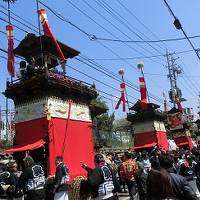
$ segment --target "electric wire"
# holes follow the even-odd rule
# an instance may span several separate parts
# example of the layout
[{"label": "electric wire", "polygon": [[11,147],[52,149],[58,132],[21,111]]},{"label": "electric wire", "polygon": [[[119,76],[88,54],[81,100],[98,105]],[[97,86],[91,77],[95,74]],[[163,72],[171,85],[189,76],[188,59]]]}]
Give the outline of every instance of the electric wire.
[{"label": "electric wire", "polygon": [[[161,40],[159,38],[153,31],[142,22],[141,21],[137,16],[133,14],[133,11],[132,11],[125,6],[121,1],[122,0],[117,0],[118,3],[133,17],[147,30],[155,37],[153,38],[156,38],[158,42],[162,42],[162,44],[166,46],[166,47],[171,49],[165,42],[168,41],[169,40]],[[191,77],[191,75],[192,74],[188,73],[190,76],[186,76],[186,78],[190,80],[190,82],[194,82],[195,84],[193,85],[199,85],[195,82],[197,81],[193,81],[189,78]],[[170,38],[169,41],[181,40],[187,39],[186,36],[185,38],[171,39]],[[198,38],[200,35],[195,35],[197,36],[187,37],[191,39],[195,38]],[[182,60],[181,58],[181,62],[185,65],[186,68],[186,66]],[[184,71],[184,75],[186,74],[184,70],[183,69],[182,67],[183,73]],[[174,53],[177,54],[177,52]],[[170,50],[172,51],[174,50]],[[191,51],[193,51],[192,49]]]},{"label": "electric wire", "polygon": [[[7,34],[4,32],[0,30],[0,34],[1,33],[7,37]],[[18,41],[19,42],[21,41],[15,37],[14,36],[14,40]]]},{"label": "electric wire", "polygon": [[[99,44],[114,54],[114,55],[119,57],[119,55],[118,55],[113,51],[111,51],[113,50],[109,48],[103,44],[99,42],[98,41]],[[71,2],[72,6],[79,10],[81,13],[85,15],[86,14]],[[129,63],[128,63],[125,61],[129,66],[134,67]],[[91,17],[87,15],[87,17],[88,17],[93,21],[94,21]],[[163,65],[161,63],[158,64]],[[136,67],[135,70],[137,70],[138,71]],[[95,22],[96,22],[96,21],[95,20]],[[102,27],[102,26],[101,25],[101,27]],[[158,63],[158,62],[157,61],[157,63]]]},{"label": "electric wire", "polygon": [[[156,57],[163,57],[167,55],[165,54],[160,54],[156,55],[148,56],[141,57],[143,56],[130,57],[114,58],[90,58],[90,60],[102,60],[106,61],[121,60],[129,60],[142,59],[146,59]],[[186,53],[193,52],[193,50],[187,50],[183,51],[173,52],[176,54],[182,54]]]},{"label": "electric wire", "polygon": [[[164,41],[166,40],[160,40],[158,36],[148,27],[142,22],[141,21],[137,16],[133,14],[133,11],[132,11],[125,6],[121,1],[122,0],[117,0],[118,3],[133,17],[147,30],[151,33],[152,36],[154,36],[154,38],[158,39],[156,40],[162,42],[163,45],[170,49],[171,49],[165,42],[168,40]],[[195,83],[197,82],[190,79],[190,77],[191,75],[188,71],[188,73],[190,76],[186,76],[186,78],[190,80],[190,82],[194,82],[194,85],[198,86],[197,85],[199,84]],[[200,35],[196,35],[198,36],[187,37],[191,39],[199,37]],[[183,61],[181,58],[180,59],[183,64],[183,66],[184,64],[186,69],[187,68]],[[188,39],[186,38],[181,38],[177,39],[178,40]],[[173,39],[169,39],[169,41],[175,41],[176,39],[175,40]],[[184,71],[184,75],[186,74],[184,70],[183,69],[182,67],[183,73]],[[176,51],[175,54],[177,55]],[[172,52],[174,51],[172,50],[171,50]]]},{"label": "electric wire", "polygon": [[[113,18],[119,22],[130,31],[139,38],[143,41],[145,40],[137,33],[138,31],[141,35],[141,33],[137,28],[133,27],[134,26],[130,24],[128,20],[126,20],[122,15],[121,16],[119,12],[117,12],[111,7],[103,0],[100,1],[96,0],[95,1],[96,3],[110,14]],[[147,42],[144,42],[154,50],[159,53],[161,53],[161,51],[160,51],[156,48]],[[151,51],[147,51],[150,52],[151,54]],[[82,0],[84,1],[86,0]]]},{"label": "electric wire", "polygon": [[[13,26],[19,30],[20,30],[26,33],[30,33],[29,32],[20,27],[16,25],[11,24],[13,25]],[[0,17],[0,20],[6,23],[8,23],[8,20],[4,19],[5,18]]]},{"label": "electric wire", "polygon": [[[96,37],[97,40],[99,40],[111,42],[129,43],[155,43],[170,42],[174,42],[187,40],[187,38],[186,37],[176,38],[163,39],[157,40],[128,40],[116,39],[108,38]],[[200,38],[200,35],[196,35],[192,36],[188,36],[189,40],[190,39]]]},{"label": "electric wire", "polygon": [[40,0],[39,3],[45,7],[53,14],[58,18],[63,21],[68,23],[72,26],[77,29],[81,32],[87,36],[92,40],[92,36],[94,38],[97,38],[93,35],[88,33],[84,30],[73,23],[65,18],[59,13],[54,10],[42,2]]},{"label": "electric wire", "polygon": [[196,49],[191,41],[188,37],[179,20],[175,15],[171,8],[167,2],[166,0],[163,0],[166,6],[171,14],[174,18],[174,19],[178,21],[180,26],[179,29],[181,29],[181,30],[189,43],[197,56],[200,61],[200,56],[197,49]]},{"label": "electric wire", "polygon": [[[38,33],[38,31],[36,30],[24,23],[14,17],[10,16],[11,19],[19,23],[29,29],[35,32],[36,33]],[[0,13],[5,14],[3,15],[8,16],[8,14],[1,10],[0,9]]]},{"label": "electric wire", "polygon": [[[101,28],[105,31],[111,35],[115,38],[119,38],[111,32],[99,23],[94,20],[94,19],[84,12],[77,6],[69,0],[64,0],[67,2],[77,10],[92,21]],[[129,45],[125,43],[124,44],[136,52],[144,56],[147,56],[145,55],[141,52]],[[154,62],[160,65],[162,63],[160,63],[156,61],[151,58],[152,62]],[[123,34],[125,33],[119,29],[120,28],[116,27],[118,30],[119,31]],[[95,39],[94,41],[96,41]]]},{"label": "electric wire", "polygon": [[[88,58],[81,57],[87,61],[91,63],[91,64],[88,65],[85,61],[84,63],[89,66],[89,67],[94,68],[94,64],[95,65],[98,67],[97,70],[98,71],[99,71],[99,68],[103,70],[100,70],[103,73],[105,73],[105,70],[107,73],[107,68],[103,67],[103,69],[101,65],[96,63],[96,62],[86,59]],[[138,92],[139,92],[139,87],[131,82],[126,80],[125,81],[126,85],[131,88]],[[157,101],[157,102],[161,103],[163,102],[162,99],[150,93],[149,94],[150,98]],[[113,72],[108,71],[110,72],[108,73],[111,73],[112,76],[111,77],[120,82],[122,81],[120,80],[118,75]],[[78,60],[82,62],[84,61],[81,61],[80,59]]]},{"label": "electric wire", "polygon": [[[151,41],[154,42],[161,42],[166,46],[168,47],[169,46],[164,43],[168,40],[161,40],[160,40],[158,36],[154,33],[153,34],[153,30],[152,32],[150,28],[149,28],[143,23],[134,15],[132,11],[125,6],[121,2],[120,0],[117,0],[120,5],[133,17],[147,30],[158,40],[156,41]],[[185,36],[185,38],[171,39],[169,39],[169,41],[183,40],[188,38],[186,38]],[[190,83],[194,82],[190,79],[190,76],[186,76],[186,77],[189,81],[189,83]],[[190,37],[188,37],[192,39],[195,38],[199,37],[200,35],[195,36]],[[197,89],[196,85],[199,85],[195,83],[197,82],[194,83],[196,84],[194,84]],[[185,73],[185,71],[183,69],[182,67],[182,69],[184,72],[184,75]],[[181,59],[182,63],[184,62]],[[192,49],[191,51],[193,51]]]},{"label": "electric wire", "polygon": [[[191,51],[190,49],[189,51]],[[3,19],[3,21],[4,21],[4,20]]]},{"label": "electric wire", "polygon": [[[90,76],[87,74],[81,71],[76,68],[71,66],[72,65],[68,65],[66,66],[73,70],[93,80],[94,80],[99,83],[118,92],[120,92],[120,90],[109,85],[99,80],[94,78],[95,77]],[[103,91],[99,89],[95,89],[99,92],[107,95],[111,97],[115,97],[115,98],[119,99],[119,97],[111,94],[107,92]],[[129,95],[127,96],[129,97],[137,100],[138,99],[133,96]],[[0,55],[0,58],[2,58],[6,60],[8,59],[4,56]],[[102,95],[101,96],[109,100],[113,101],[113,100],[109,98]],[[5,53],[7,53],[7,51],[2,49],[0,49],[2,51]],[[14,62],[17,64],[19,64],[19,62]],[[135,103],[131,102],[129,103],[133,104]]]},{"label": "electric wire", "polygon": [[[72,69],[77,72],[93,80],[94,80],[99,83],[105,86],[114,90],[118,92],[120,92],[120,90],[103,82],[97,79],[96,79],[93,77],[81,71],[76,68],[71,66],[72,65],[67,65],[67,68],[68,66],[71,70]],[[129,95],[127,96],[137,100],[138,99],[133,96]],[[111,96],[113,96],[119,99],[119,98],[113,95]],[[133,105],[133,102],[132,103]]]},{"label": "electric wire", "polygon": [[[20,19],[26,23],[30,25],[36,29],[38,28],[33,24],[25,19],[21,17],[15,13],[11,11],[10,12],[10,13]],[[4,9],[4,10],[8,10],[2,5],[0,5],[0,7]]]},{"label": "electric wire", "polygon": [[[102,18],[117,30],[128,38],[131,39],[131,37],[122,31],[119,27],[115,25],[102,14],[100,14],[102,13],[96,10],[98,9],[96,9],[92,6],[87,1],[83,0],[83,1],[88,7],[94,11]],[[117,19],[117,21],[118,21],[123,24],[126,28],[128,27],[129,31],[130,29],[132,33],[133,33],[142,39],[137,33],[124,23]],[[151,54],[153,53],[149,50],[140,45],[136,44],[138,46],[145,51]],[[95,0],[95,1],[98,5],[102,7],[102,1],[100,5],[99,2]],[[112,14],[111,12],[111,16],[113,16]],[[151,44],[150,46],[153,48]],[[104,6],[103,9],[105,10]],[[106,10],[108,12],[109,12],[110,15],[110,12]],[[131,48],[130,45],[129,47]]]},{"label": "electric wire", "polygon": [[[179,78],[179,85],[182,85],[185,90],[187,87],[187,92],[189,92],[193,97],[197,96],[196,93],[195,94],[191,88],[191,86],[184,82],[183,83],[184,79],[183,76],[181,81]],[[186,100],[187,100],[187,99],[186,98]]]},{"label": "electric wire", "polygon": [[[64,21],[70,24],[76,28],[77,29],[78,29],[86,35],[92,40],[92,38],[93,36],[93,39],[100,40],[116,42],[139,43],[154,43],[171,42],[176,41],[187,40],[187,38],[186,37],[174,38],[170,38],[153,40],[149,39],[150,40],[124,40],[108,38],[104,38],[90,34],[85,31],[70,21],[65,19],[62,15],[58,13],[54,10],[42,2],[40,0],[39,3],[45,7],[59,18]],[[16,20],[14,21],[17,21],[35,32],[37,32],[37,27],[33,24],[21,17],[15,13],[11,11],[10,11],[12,15],[13,15],[20,19],[29,25],[31,25],[33,28],[30,27],[24,24],[15,18],[13,17],[10,17]],[[155,35],[148,27],[137,18],[136,19],[145,27],[154,35]],[[190,36],[187,37],[190,39],[200,38],[200,37],[199,33],[198,35]],[[0,5],[0,7],[4,9],[4,10],[8,10],[2,5]],[[139,32],[146,37],[142,32]],[[135,15],[132,16],[136,17]],[[161,49],[165,50],[164,48]],[[36,29],[33,29],[34,27]],[[120,0],[116,0],[118,1]],[[6,15],[8,15],[7,13]]]}]

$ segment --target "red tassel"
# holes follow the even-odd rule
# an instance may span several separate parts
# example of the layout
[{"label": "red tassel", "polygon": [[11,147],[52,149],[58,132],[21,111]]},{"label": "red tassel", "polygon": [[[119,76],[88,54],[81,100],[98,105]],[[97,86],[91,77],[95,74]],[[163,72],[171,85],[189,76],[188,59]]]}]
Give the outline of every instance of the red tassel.
[{"label": "red tassel", "polygon": [[14,77],[15,75],[14,59],[14,51],[13,53],[14,46],[13,31],[13,26],[11,25],[7,25],[6,28],[8,40],[8,54],[7,69],[10,75],[10,76]]},{"label": "red tassel", "polygon": [[183,108],[179,99],[180,98],[176,98],[176,102],[179,110],[182,112],[183,112]]},{"label": "red tassel", "polygon": [[125,93],[125,83],[121,83],[120,86],[121,96],[115,107],[115,109],[118,109],[122,101],[123,105],[123,112],[125,112],[125,105],[127,101],[126,102]]},{"label": "red tassel", "polygon": [[42,9],[38,10],[38,12],[41,24],[42,24],[44,33],[45,35],[51,38],[55,46],[62,61],[66,60],[65,59],[65,57],[56,39],[53,34],[53,32],[52,32],[48,23],[47,15],[45,9]]},{"label": "red tassel", "polygon": [[147,91],[144,77],[139,77],[140,90],[141,100],[141,106],[144,110],[145,108],[146,110],[148,101],[147,98]]}]

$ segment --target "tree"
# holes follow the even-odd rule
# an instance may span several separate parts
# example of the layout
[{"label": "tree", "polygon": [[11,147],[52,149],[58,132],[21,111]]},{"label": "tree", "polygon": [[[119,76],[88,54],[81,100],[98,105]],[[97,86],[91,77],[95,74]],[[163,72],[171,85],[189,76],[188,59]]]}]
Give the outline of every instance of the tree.
[{"label": "tree", "polygon": [[117,139],[120,140],[120,146],[131,146],[133,145],[132,130],[132,126],[131,122],[130,122],[125,119],[117,119],[119,120],[115,120],[113,124],[113,131],[115,135],[115,138],[119,138]]},{"label": "tree", "polygon": [[0,143],[0,147],[1,149],[5,149],[11,147],[12,145],[10,141],[6,140],[1,140]]}]

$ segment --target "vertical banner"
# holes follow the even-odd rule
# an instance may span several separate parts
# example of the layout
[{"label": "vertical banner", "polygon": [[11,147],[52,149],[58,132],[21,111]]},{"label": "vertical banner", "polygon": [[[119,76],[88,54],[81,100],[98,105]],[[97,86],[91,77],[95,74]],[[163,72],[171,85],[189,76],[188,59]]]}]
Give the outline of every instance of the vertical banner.
[{"label": "vertical banner", "polygon": [[7,25],[6,28],[8,40],[8,53],[7,68],[8,72],[12,78],[13,77],[15,76],[14,58],[14,51],[13,53],[14,45],[13,30],[13,26],[11,25]]},{"label": "vertical banner", "polygon": [[141,106],[144,110],[145,108],[146,110],[148,101],[147,98],[147,90],[144,77],[139,77],[140,92],[141,98]]},{"label": "vertical banner", "polygon": [[43,27],[44,34],[52,39],[53,42],[62,61],[66,60],[65,59],[65,57],[56,39],[53,34],[53,33],[50,28],[48,21],[47,16],[45,9],[40,9],[39,11],[38,9],[39,18],[41,23]]},{"label": "vertical banner", "polygon": [[125,93],[125,83],[124,82],[120,84],[120,88],[121,96],[119,99],[118,103],[116,104],[115,109],[118,109],[122,101],[123,107],[123,112],[125,112],[125,105],[127,101],[126,102]]},{"label": "vertical banner", "polygon": [[167,118],[170,129],[171,130],[178,130],[183,128],[183,114],[181,112],[177,112],[175,113],[167,114]]},{"label": "vertical banner", "polygon": [[180,98],[176,98],[176,101],[178,109],[182,112],[183,112],[183,108],[179,99]]}]

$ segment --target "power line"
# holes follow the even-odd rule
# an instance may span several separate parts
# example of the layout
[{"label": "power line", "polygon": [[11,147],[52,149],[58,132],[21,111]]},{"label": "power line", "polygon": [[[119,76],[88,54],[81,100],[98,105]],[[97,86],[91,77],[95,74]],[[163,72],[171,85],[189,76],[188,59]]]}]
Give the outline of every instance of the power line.
[{"label": "power line", "polygon": [[[28,28],[36,33],[38,33],[38,31],[24,23],[14,17],[10,16],[10,18],[24,26]],[[4,15],[8,16],[8,14],[1,10],[0,9],[0,13],[4,14]]]},{"label": "power line", "polygon": [[[5,53],[8,54],[8,51],[4,49],[0,48],[0,52],[1,51]],[[15,56],[15,57],[25,60],[23,57],[16,55]]]},{"label": "power line", "polygon": [[[102,25],[94,20],[94,19],[84,12],[77,6],[69,0],[66,0],[66,2],[67,2],[71,5],[81,13],[92,21],[101,28],[105,31],[111,35],[115,38],[120,39],[110,31],[107,29]],[[141,52],[129,45],[125,43],[122,44],[124,44],[135,51],[136,52],[144,56],[147,56],[145,55]],[[125,37],[130,37],[122,31],[117,27],[115,26],[116,29],[123,34],[127,36]],[[162,66],[162,64],[156,61],[151,58],[152,61],[160,65],[161,64]],[[111,25],[113,26],[112,22]],[[95,38],[94,41],[96,41]]]},{"label": "power line", "polygon": [[[89,58],[85,57],[87,58],[81,57],[82,58],[92,64],[89,64],[85,62],[83,63],[92,68],[95,68],[94,65],[98,67],[96,70],[102,73],[106,73],[106,74],[108,73],[110,78],[112,78],[119,82],[120,82],[119,76],[116,73],[112,72],[106,68],[99,64],[93,61],[89,60]],[[138,92],[139,92],[139,88],[138,85],[136,85],[129,81],[125,80],[126,85],[131,88]],[[154,94],[148,93],[151,95],[149,95],[151,99],[155,100],[160,103],[163,103],[162,99],[158,97],[153,95]],[[81,60],[78,61],[82,62]]]},{"label": "power line", "polygon": [[174,24],[177,29],[182,31],[185,37],[190,44],[191,46],[198,58],[200,61],[200,56],[197,49],[196,49],[187,35],[182,26],[178,18],[177,18],[172,10],[166,0],[163,0],[166,6],[171,14],[174,18],[175,22],[174,20]]},{"label": "power line", "polygon": [[[125,11],[129,13],[132,17],[136,19],[136,21],[140,23],[143,27],[151,33],[152,36],[153,34],[154,38],[159,39],[157,35],[148,27],[134,14],[132,10],[131,10],[120,1],[122,0],[117,0],[117,1],[122,7],[123,9],[124,7]],[[164,48],[157,44],[157,46],[158,46],[163,50],[164,50],[165,52],[166,48]],[[165,44],[164,41],[163,44]]]},{"label": "power line", "polygon": [[[7,60],[7,57],[0,55],[0,58],[4,58],[3,59]],[[19,64],[19,63],[15,61],[14,63]]]},{"label": "power line", "polygon": [[[155,38],[163,43],[163,46],[164,44],[167,48],[171,49],[164,41],[160,40],[160,38],[148,27],[135,15],[134,16],[133,11],[126,7],[121,1],[122,0],[117,0],[117,2],[131,15],[135,20],[136,18],[136,21],[140,23],[145,29],[151,33],[152,36],[153,34],[154,38]],[[186,78],[189,80],[190,79],[190,82],[193,82],[193,81],[191,81],[190,77],[192,76],[189,74],[191,73],[188,73],[190,76],[186,76]],[[186,66],[183,62],[182,59],[180,59],[182,63]],[[195,81],[194,82],[194,85],[198,85]],[[185,75],[185,71],[183,69],[182,67],[182,69]],[[192,38],[191,36],[191,38],[189,37],[191,40]],[[172,52],[174,51],[172,50],[171,50]],[[163,49],[162,46],[161,48]],[[191,51],[193,51],[192,49]],[[175,54],[177,54],[176,52]]]},{"label": "power line", "polygon": [[[142,56],[130,57],[114,58],[90,58],[90,60],[109,60],[107,61],[112,60],[110,61],[115,60],[127,60],[142,59],[146,59],[150,58],[166,56],[166,54],[157,54],[159,55],[146,56]],[[193,50],[184,50],[186,51],[182,51],[174,52],[174,54],[181,54],[186,53],[193,52]]]},{"label": "power line", "polygon": [[[95,77],[90,76],[87,74],[81,71],[76,68],[69,65],[67,65],[68,67],[81,74],[82,74],[87,77],[93,80],[94,80],[99,83],[116,91],[120,92],[120,90],[113,87],[99,80],[94,78]],[[133,98],[137,100],[138,99],[130,95],[127,96]],[[117,99],[118,97],[115,96]],[[108,95],[110,95],[109,93]],[[113,96],[115,95],[111,95]]]},{"label": "power line", "polygon": [[90,40],[92,40],[96,38],[97,37],[93,35],[88,33],[84,30],[73,23],[65,18],[59,13],[54,10],[42,2],[40,0],[39,3],[45,7],[58,18],[63,21],[69,24],[80,31],[81,32],[90,38]]},{"label": "power line", "polygon": [[[99,80],[94,78],[95,77],[90,76],[87,74],[81,71],[76,68],[73,67],[69,65],[66,66],[73,70],[79,73],[84,75],[89,78],[96,81],[97,82],[114,90],[120,92],[120,90],[109,85]],[[98,91],[109,96],[114,97],[118,99],[120,98],[116,96],[106,92],[99,89],[95,89]],[[1,56],[0,54],[0,58],[2,58],[6,60],[8,59],[4,56]],[[137,100],[138,99],[130,95],[128,95],[128,97],[133,98]],[[0,50],[6,53],[6,50],[4,50],[0,48]],[[113,100],[112,99],[108,99],[107,97],[103,96],[105,98],[109,100]],[[135,103],[128,101],[132,104],[133,104]],[[20,63],[16,62],[14,62],[18,64]]]},{"label": "power line", "polygon": [[[37,29],[37,27],[33,24],[25,19],[21,17],[15,13],[11,11],[10,12],[11,14],[17,17],[28,24]],[[0,8],[1,6],[4,10],[8,10],[2,5],[0,5]]]},{"label": "power line", "polygon": [[[48,9],[57,17],[61,20],[67,23],[68,23],[80,31],[87,36],[88,36],[91,41],[95,41],[97,40],[97,36],[96,36],[92,34],[87,33],[87,32],[71,22],[63,17],[62,15],[58,13],[54,10],[40,1],[40,3]],[[116,37],[113,33],[106,29],[101,24],[97,22],[91,17],[85,13],[75,5],[72,2],[68,1],[71,5],[84,15],[96,24],[105,31],[115,37]],[[143,55],[144,57],[145,55],[140,52],[136,49],[132,47],[128,46],[133,49],[135,49],[133,50]]]},{"label": "power line", "polygon": [[[159,101],[157,97],[155,98],[156,97],[151,97],[153,98],[157,101]],[[25,32],[27,31],[22,30]]]},{"label": "power line", "polygon": [[[117,12],[113,9],[104,1],[103,0],[100,2],[96,0],[94,1],[107,12],[117,21],[125,27],[135,35],[142,40],[144,39],[138,34],[138,33],[134,31],[135,29],[135,27],[131,28],[130,25],[130,23],[123,17]],[[154,47],[150,44],[146,42],[146,44],[156,51],[160,53],[160,51],[159,51]],[[141,46],[136,43],[136,45],[137,45],[141,48],[150,53],[152,52],[148,50]],[[131,39],[132,38],[127,35],[123,33],[123,34],[127,36],[127,38]],[[105,17],[101,14],[106,21],[108,21]],[[114,25],[114,24],[110,22],[113,27]],[[119,31],[120,29],[117,26],[117,28]],[[84,0],[83,0],[84,2],[86,1]],[[116,26],[114,27],[116,28]]]},{"label": "power line", "polygon": [[[189,90],[187,90],[188,92],[193,93],[194,96],[197,96],[199,92],[198,88],[194,87],[196,86],[194,85],[187,79],[183,76],[181,76],[179,77],[183,79],[181,80],[184,80],[186,84],[185,84],[188,89],[189,87]],[[194,90],[195,88],[196,92]]]},{"label": "power line", "polygon": [[[122,42],[129,43],[155,43],[170,42],[180,41],[187,40],[187,38],[186,37],[176,38],[171,38],[156,40],[126,40],[118,39],[106,38],[96,37],[97,40],[99,40],[113,42],[120,42],[124,43]],[[200,35],[196,35],[192,36],[187,37],[190,39],[200,38]]]},{"label": "power line", "polygon": [[[147,29],[156,39],[158,39],[156,42],[158,41],[161,42],[166,45],[164,42],[164,40],[160,40],[156,34],[154,33],[143,23],[132,13],[134,12],[132,12],[125,6],[119,1],[121,0],[117,0],[120,5],[130,14],[132,15],[130,16],[133,16],[141,25],[142,23],[143,28],[144,26],[146,30]],[[189,80],[190,80],[190,77],[185,77]],[[158,45],[158,46],[162,49],[164,48],[160,47],[160,45]],[[193,85],[197,85],[199,84],[195,84]],[[183,39],[185,38],[180,38]],[[189,50],[192,51],[194,50]],[[142,35],[144,35],[143,33]],[[190,81],[189,83],[191,83]]]},{"label": "power line", "polygon": [[[27,31],[26,31],[22,28],[16,25],[12,25],[15,27],[19,30],[20,30],[26,33],[30,33]],[[5,18],[0,17],[0,20],[6,23],[9,23],[8,20],[4,19]]]},{"label": "power line", "polygon": [[[42,2],[40,0],[39,3],[45,7],[54,14],[60,19],[70,24],[75,27],[75,28],[80,30],[80,31],[86,35],[92,40],[99,40],[116,42],[120,42],[135,43],[152,43],[169,42],[185,40],[187,39],[186,37],[176,38],[172,38],[153,40],[124,40],[108,38],[104,38],[90,34],[85,31],[76,25],[74,24],[70,21],[65,19],[62,15],[58,13],[54,10]],[[18,15],[11,11],[11,14],[17,17],[22,20],[28,24],[32,26],[32,27],[29,26],[21,22],[15,18],[11,16],[11,19],[13,19],[21,24],[38,33],[37,28],[35,25],[22,18]],[[192,39],[199,38],[200,36],[200,35],[193,35],[195,36],[190,36],[187,38]],[[2,5],[0,5],[0,7],[4,9],[4,10],[8,10]],[[0,11],[2,13],[7,16],[8,16],[8,14],[2,11]],[[140,33],[144,35],[141,31]],[[35,29],[31,28],[34,27]],[[138,17],[137,19],[139,20]],[[144,24],[143,25],[146,27]]]},{"label": "power line", "polygon": [[[7,34],[4,32],[0,30],[0,33],[4,34],[7,38]],[[15,37],[14,36],[14,40],[18,41],[19,42],[21,41]]]}]

